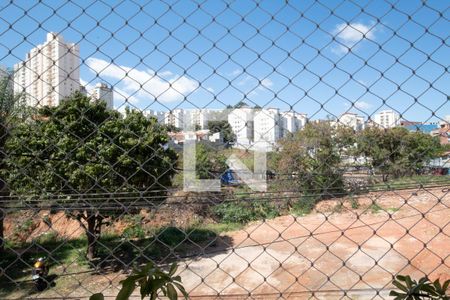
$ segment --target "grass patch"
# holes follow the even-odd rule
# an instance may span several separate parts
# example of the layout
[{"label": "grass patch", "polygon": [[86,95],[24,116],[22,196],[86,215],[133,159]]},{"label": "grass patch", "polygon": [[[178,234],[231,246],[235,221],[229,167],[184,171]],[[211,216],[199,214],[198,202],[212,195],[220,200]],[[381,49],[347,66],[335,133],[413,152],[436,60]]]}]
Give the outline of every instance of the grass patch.
[{"label": "grass patch", "polygon": [[339,203],[333,207],[333,213],[341,213],[343,211],[344,207],[343,203],[341,202]]},{"label": "grass patch", "polygon": [[387,181],[388,182],[382,182],[373,184],[369,186],[369,191],[377,191],[389,189],[413,188],[419,185],[424,185],[424,186],[428,185],[445,184],[450,183],[450,176],[423,175],[419,175],[415,176],[407,176],[399,178],[395,178]]},{"label": "grass patch", "polygon": [[358,200],[354,195],[350,195],[350,200],[351,208],[354,209],[358,209],[360,205],[359,206],[359,202]]},{"label": "grass patch", "polygon": [[389,207],[391,208],[387,208],[386,210],[391,213],[393,213],[399,211],[400,208],[396,207]]},{"label": "grass patch", "polygon": [[240,230],[244,227],[244,225],[240,223],[210,223],[212,224],[208,224],[202,225],[202,228],[212,231],[218,234],[226,232],[228,232]]},{"label": "grass patch", "polygon": [[297,216],[303,216],[308,214],[313,210],[316,203],[317,203],[318,199],[316,196],[308,195],[304,195],[300,197],[300,199],[293,204],[291,209],[291,213]]},{"label": "grass patch", "polygon": [[250,201],[246,200],[247,201],[224,202],[212,208],[213,212],[221,224],[222,223],[229,223],[233,224],[237,223],[241,224],[245,224],[252,221],[267,219],[271,219],[279,216],[279,211],[277,207],[271,203],[267,202],[250,199]]},{"label": "grass patch", "polygon": [[372,203],[369,207],[370,211],[374,214],[379,212],[384,209],[379,205],[376,203]]}]

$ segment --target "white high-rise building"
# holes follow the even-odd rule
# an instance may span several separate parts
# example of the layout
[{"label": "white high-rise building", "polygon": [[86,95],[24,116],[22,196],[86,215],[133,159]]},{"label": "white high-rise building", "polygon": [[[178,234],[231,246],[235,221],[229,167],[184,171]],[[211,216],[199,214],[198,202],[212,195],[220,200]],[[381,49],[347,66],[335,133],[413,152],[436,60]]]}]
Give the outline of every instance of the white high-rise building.
[{"label": "white high-rise building", "polygon": [[364,117],[358,115],[354,113],[347,112],[343,114],[335,121],[331,123],[333,124],[331,125],[338,126],[344,126],[349,127],[356,131],[363,130],[365,126],[365,124]]},{"label": "white high-rise building", "polygon": [[100,100],[105,102],[108,109],[113,109],[114,105],[113,96],[113,88],[104,83],[97,83],[90,93],[93,100]]},{"label": "white high-rise building", "polygon": [[163,124],[164,124],[164,118],[165,114],[166,113],[157,111],[150,109],[144,109],[142,112],[145,117],[147,118],[151,118],[151,117],[156,119],[158,123]]},{"label": "white high-rise building", "polygon": [[79,70],[80,64],[79,49],[78,45],[71,43],[66,43],[61,35],[52,32],[47,34],[47,41],[43,44],[39,45],[31,50],[26,56],[25,61],[17,63],[14,67],[14,90],[15,94],[23,94],[27,105],[35,107],[44,106],[57,106],[63,99],[80,90],[80,77]]},{"label": "white high-rise building", "polygon": [[378,125],[383,128],[390,128],[394,127],[399,126],[400,122],[400,116],[396,111],[392,110],[383,110],[374,115],[373,121]]},{"label": "white high-rise building", "polygon": [[236,137],[235,148],[247,148],[251,146],[253,141],[254,136],[253,127],[254,109],[247,107],[242,107],[231,110],[228,116],[228,122],[231,126],[232,130]]},{"label": "white high-rise building", "polygon": [[254,121],[254,148],[267,151],[272,151],[277,142],[282,136],[282,119],[278,108],[271,108],[267,109],[255,110]]},{"label": "white high-rise building", "polygon": [[192,128],[193,129],[197,128],[201,130],[207,129],[208,125],[208,121],[213,120],[221,120],[216,117],[216,116],[222,112],[222,110],[216,109],[208,109],[202,108],[204,109],[196,109],[186,110],[185,113],[186,119],[185,119]]},{"label": "white high-rise building", "polygon": [[308,120],[306,114],[301,114],[296,112],[288,111],[290,112],[285,112],[281,113],[282,125],[282,137],[287,136],[288,133],[293,133],[299,130],[305,126]]},{"label": "white high-rise building", "polygon": [[183,109],[175,109],[170,112],[166,112],[164,115],[164,124],[166,125],[170,125],[182,130],[184,125],[185,113]]}]

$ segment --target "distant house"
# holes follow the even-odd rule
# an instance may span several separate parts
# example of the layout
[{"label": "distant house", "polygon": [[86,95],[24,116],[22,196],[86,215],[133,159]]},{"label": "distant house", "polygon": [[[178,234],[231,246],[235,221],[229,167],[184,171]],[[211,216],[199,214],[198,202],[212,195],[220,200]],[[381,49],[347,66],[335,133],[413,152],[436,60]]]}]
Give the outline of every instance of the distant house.
[{"label": "distant house", "polygon": [[406,125],[402,126],[410,131],[417,132],[421,132],[429,134],[432,134],[433,131],[439,128],[439,125],[436,123],[424,124],[418,123],[420,124],[414,124]]},{"label": "distant house", "polygon": [[445,175],[450,175],[449,173],[450,167],[450,151],[448,151],[444,153],[438,158],[434,159],[430,161],[429,165],[433,170],[437,171],[436,174]]},{"label": "distant house", "polygon": [[442,121],[440,124],[439,128],[437,131],[437,135],[438,135],[440,139],[440,143],[443,145],[449,144],[450,142],[450,122],[448,121]]}]

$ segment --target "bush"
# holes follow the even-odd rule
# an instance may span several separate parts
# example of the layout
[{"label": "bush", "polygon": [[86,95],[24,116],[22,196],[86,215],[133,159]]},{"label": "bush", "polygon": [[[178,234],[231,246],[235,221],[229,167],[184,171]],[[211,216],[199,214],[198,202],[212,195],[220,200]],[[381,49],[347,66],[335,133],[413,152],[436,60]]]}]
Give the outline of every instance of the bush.
[{"label": "bush", "polygon": [[322,123],[318,124],[308,123],[303,129],[285,138],[280,140],[281,151],[274,153],[270,158],[269,165],[278,175],[273,185],[278,191],[286,191],[299,192],[303,194],[320,194],[322,199],[329,198],[343,193],[344,189],[344,182],[343,173],[341,169],[342,161],[341,157],[342,143],[340,135],[337,130],[326,123]]},{"label": "bush", "polygon": [[264,202],[256,200],[251,201],[253,202],[246,201],[240,202],[226,202],[218,205],[213,208],[214,213],[220,222],[229,223],[239,223],[244,224],[252,221],[264,219],[270,219],[279,216],[279,212],[277,208],[272,204],[268,202]]},{"label": "bush", "polygon": [[318,200],[319,202],[319,196],[309,195],[302,195],[299,200],[293,204],[291,211],[293,214],[298,215],[305,215],[311,212],[315,205]]},{"label": "bush", "polygon": [[140,239],[145,238],[146,232],[145,234],[145,230],[142,228],[141,224],[134,224],[124,229],[123,234],[122,232],[123,237],[124,237],[128,239],[132,238],[136,238]]}]

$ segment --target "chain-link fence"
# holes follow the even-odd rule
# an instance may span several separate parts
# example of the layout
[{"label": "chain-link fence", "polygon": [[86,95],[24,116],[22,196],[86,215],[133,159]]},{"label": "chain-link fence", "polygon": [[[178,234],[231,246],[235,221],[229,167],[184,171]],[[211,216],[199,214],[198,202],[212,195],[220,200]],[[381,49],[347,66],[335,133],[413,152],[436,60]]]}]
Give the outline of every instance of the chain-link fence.
[{"label": "chain-link fence", "polygon": [[396,274],[445,282],[450,276],[450,180],[449,23],[449,1],[129,1],[40,1],[3,1],[0,5],[1,108],[0,119],[0,212],[0,299],[83,299],[100,292],[114,299],[129,272],[151,261],[165,270],[175,261],[184,287],[191,299],[388,299]]}]

